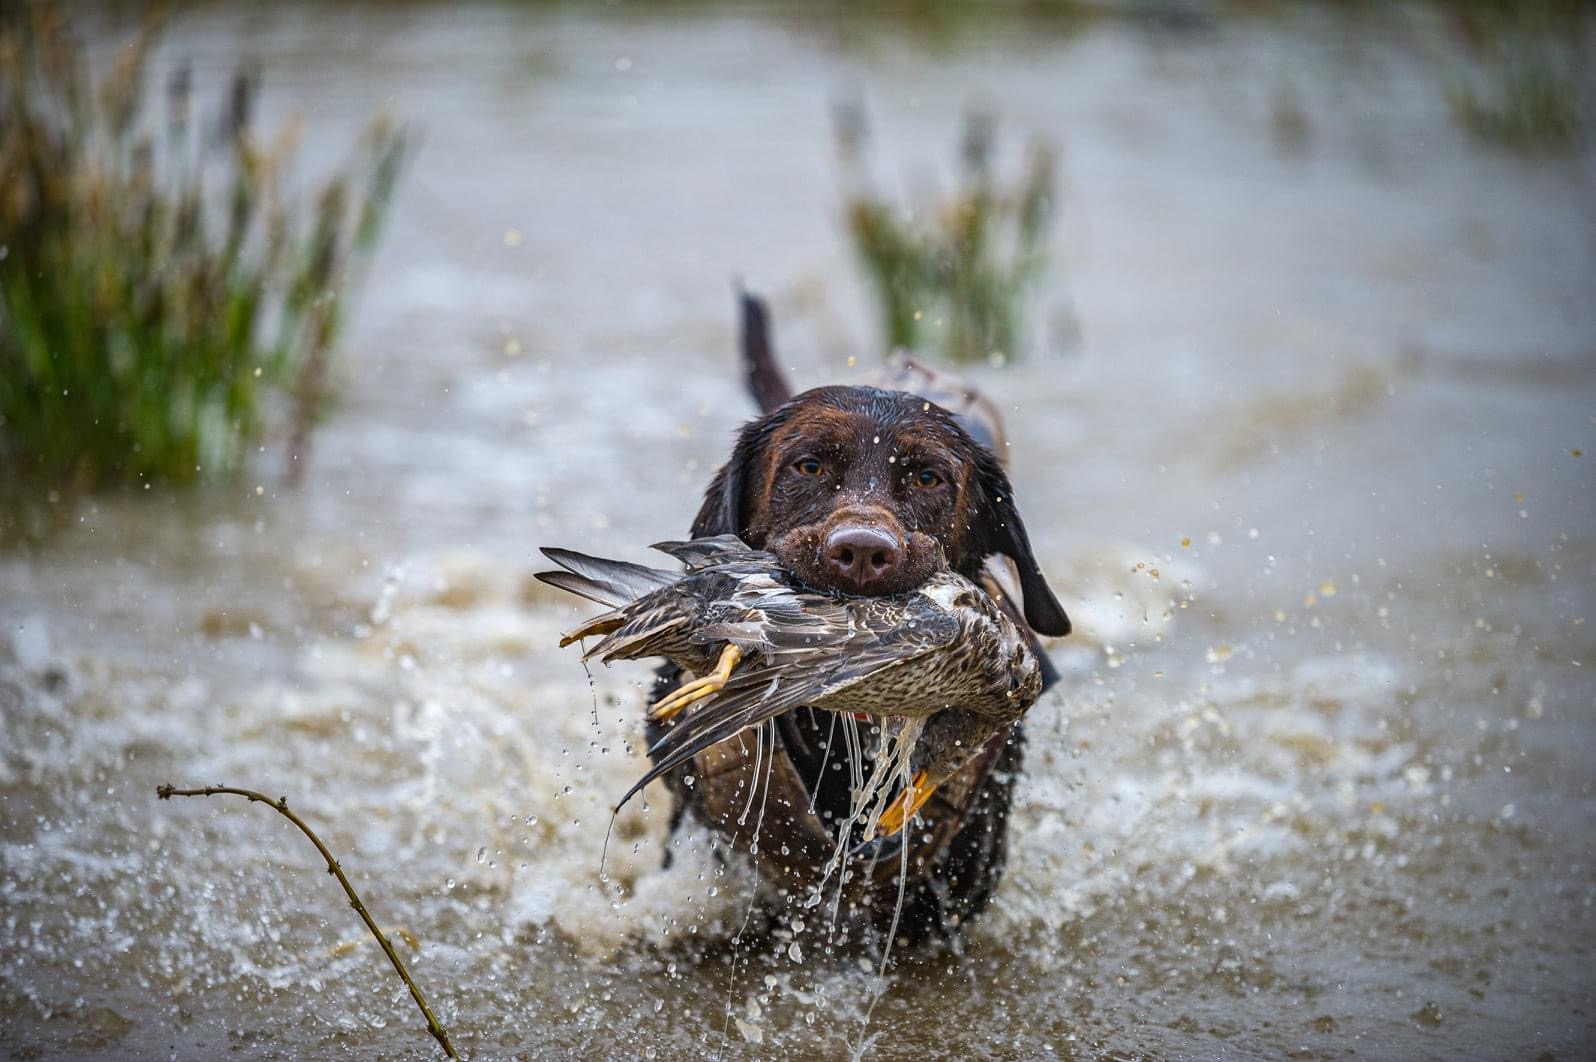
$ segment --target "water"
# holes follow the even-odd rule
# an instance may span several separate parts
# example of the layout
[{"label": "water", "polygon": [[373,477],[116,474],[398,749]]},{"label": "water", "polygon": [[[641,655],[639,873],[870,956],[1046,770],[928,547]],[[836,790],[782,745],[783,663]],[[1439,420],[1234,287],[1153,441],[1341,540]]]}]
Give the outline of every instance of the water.
[{"label": "water", "polygon": [[[337,11],[204,7],[178,19],[167,49],[217,83],[242,48],[265,62],[268,118],[302,112],[309,158],[330,161],[372,110],[386,105],[423,133],[350,341],[348,404],[319,437],[304,488],[285,490],[275,454],[238,490],[98,500],[53,541],[0,553],[0,1040],[16,1056],[427,1056],[435,1045],[305,841],[266,808],[220,799],[157,803],[156,784],[233,783],[284,795],[332,844],[380,920],[416,935],[407,960],[461,1047],[473,1056],[841,1056],[867,1040],[878,1057],[1579,1057],[1592,1037],[1596,566],[1596,219],[1589,158],[1532,161],[1485,151],[1462,137],[1403,23],[1313,15],[1187,26],[981,27],[952,49],[883,32],[856,41],[827,22],[708,9],[687,18],[401,5]],[[644,666],[584,671],[554,640],[576,611],[530,580],[540,543],[643,558],[642,544],[682,532],[748,403],[733,372],[732,274],[773,296],[782,355],[802,384],[860,378],[875,362],[869,315],[839,230],[827,106],[856,92],[870,101],[884,177],[911,190],[945,175],[959,111],[973,100],[1003,113],[1012,150],[1032,130],[1062,145],[1065,198],[1035,358],[978,376],[1010,413],[1016,488],[1038,550],[1079,632],[1055,648],[1066,681],[1036,707],[1008,874],[992,908],[950,951],[898,964],[866,1027],[875,973],[826,952],[822,926],[735,952],[751,879],[690,834],[666,872],[664,802],[629,804],[599,865],[609,805],[638,773]]]}]

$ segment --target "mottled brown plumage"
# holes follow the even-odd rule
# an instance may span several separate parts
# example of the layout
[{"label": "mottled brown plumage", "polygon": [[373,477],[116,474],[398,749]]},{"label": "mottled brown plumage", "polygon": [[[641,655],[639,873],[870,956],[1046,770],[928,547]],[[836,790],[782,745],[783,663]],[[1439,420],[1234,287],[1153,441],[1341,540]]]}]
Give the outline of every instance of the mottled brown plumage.
[{"label": "mottled brown plumage", "polygon": [[[891,818],[887,832],[897,829],[928,793],[971,759],[993,735],[1015,722],[1037,699],[1042,685],[1038,660],[1017,627],[976,584],[955,572],[939,571],[914,590],[887,596],[849,597],[806,590],[768,552],[752,549],[732,535],[657,546],[687,566],[680,575],[554,549],[544,552],[567,571],[539,574],[544,581],[615,607],[571,632],[561,644],[592,635],[605,636],[583,655],[609,661],[660,655],[701,676],[721,666],[726,673],[650,750],[655,765],[622,799],[711,746],[798,706],[875,716],[921,730],[912,758],[919,796]],[[728,645],[739,651],[728,668],[723,651]],[[669,715],[686,705],[671,703]]]}]

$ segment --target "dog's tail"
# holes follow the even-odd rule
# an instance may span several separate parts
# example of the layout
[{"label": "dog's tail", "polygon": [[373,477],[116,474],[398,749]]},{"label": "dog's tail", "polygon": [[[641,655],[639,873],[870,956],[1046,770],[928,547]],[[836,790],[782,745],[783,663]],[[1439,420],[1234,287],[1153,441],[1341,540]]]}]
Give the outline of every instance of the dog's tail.
[{"label": "dog's tail", "polygon": [[791,387],[776,362],[771,333],[769,312],[765,301],[757,295],[741,289],[738,293],[741,311],[741,343],[746,383],[762,414],[768,414],[787,402],[793,395]]}]

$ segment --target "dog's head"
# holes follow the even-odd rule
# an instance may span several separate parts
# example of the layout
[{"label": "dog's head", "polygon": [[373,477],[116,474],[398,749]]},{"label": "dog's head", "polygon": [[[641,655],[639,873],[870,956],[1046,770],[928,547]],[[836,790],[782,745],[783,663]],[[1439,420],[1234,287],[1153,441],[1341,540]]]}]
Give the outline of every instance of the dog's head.
[{"label": "dog's head", "polygon": [[949,412],[915,395],[863,387],[823,387],[802,393],[773,412],[744,426],[730,459],[713,480],[692,529],[695,536],[731,533],[774,554],[811,587],[878,596],[910,590],[945,566],[975,578],[987,554],[1007,554],[1019,570],[1027,623],[1040,634],[1067,635],[1070,624],[1036,563],[1005,472],[993,454],[970,437]]}]

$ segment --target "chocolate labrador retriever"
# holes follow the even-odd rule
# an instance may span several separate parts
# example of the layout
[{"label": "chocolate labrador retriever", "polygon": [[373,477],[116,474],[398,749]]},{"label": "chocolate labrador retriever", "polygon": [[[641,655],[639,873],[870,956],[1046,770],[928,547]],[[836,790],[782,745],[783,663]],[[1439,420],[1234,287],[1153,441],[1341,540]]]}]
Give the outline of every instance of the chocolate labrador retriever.
[{"label": "chocolate labrador retriever", "polygon": [[[1002,433],[994,413],[956,380],[900,360],[894,382],[923,393],[867,387],[823,387],[791,396],[771,353],[767,313],[759,299],[743,296],[743,343],[749,386],[765,412],[741,429],[730,457],[713,479],[690,531],[694,537],[731,533],[775,554],[808,585],[853,594],[892,594],[912,589],[943,565],[982,582],[999,603],[1039,635],[1065,636],[1071,625],[1035,560],[1006,472],[993,450]],[[829,715],[801,708],[776,719],[769,747],[746,736],[711,749],[666,777],[673,797],[672,829],[692,813],[737,848],[753,853],[764,877],[797,902],[821,879],[848,810],[854,764]],[[1024,754],[1022,726],[998,737],[933,797],[901,843],[910,847],[898,937],[901,943],[948,936],[986,905],[1002,874],[1012,790]],[[845,893],[848,916],[884,931],[896,905],[901,852],[888,859],[874,851],[855,855]],[[680,672],[668,665],[658,676],[656,700],[680,683]],[[764,807],[757,841],[748,808],[756,796]],[[1016,576],[1023,612],[1015,608],[1006,575]],[[1058,678],[1037,646],[1048,685]],[[651,726],[651,744],[667,723]]]}]

